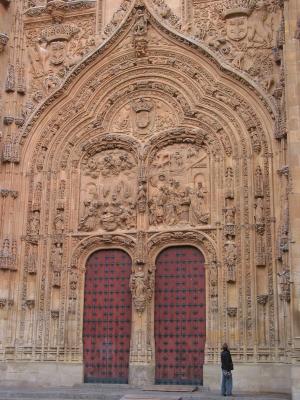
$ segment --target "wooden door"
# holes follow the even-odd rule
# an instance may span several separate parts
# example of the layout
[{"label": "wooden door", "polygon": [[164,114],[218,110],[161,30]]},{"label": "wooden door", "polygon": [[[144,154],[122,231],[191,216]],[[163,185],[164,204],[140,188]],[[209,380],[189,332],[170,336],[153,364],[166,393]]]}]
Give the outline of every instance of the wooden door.
[{"label": "wooden door", "polygon": [[206,326],[205,307],[205,279],[204,258],[200,251],[193,247],[187,246],[167,248],[159,254],[156,262],[155,307],[155,340],[156,362],[156,384],[203,384],[203,372]]},{"label": "wooden door", "polygon": [[85,282],[83,334],[84,374],[84,382],[128,383],[128,378],[131,322],[131,296],[129,288],[129,282],[131,270],[131,258],[124,251],[112,249],[113,250],[101,250],[93,253],[87,261]]}]

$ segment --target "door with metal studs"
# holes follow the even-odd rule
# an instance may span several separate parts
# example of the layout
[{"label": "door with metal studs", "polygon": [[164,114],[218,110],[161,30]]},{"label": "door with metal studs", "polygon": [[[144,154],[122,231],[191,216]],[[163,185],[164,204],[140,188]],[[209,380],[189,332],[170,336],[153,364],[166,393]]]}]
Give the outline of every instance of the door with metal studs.
[{"label": "door with metal studs", "polygon": [[130,347],[131,319],[131,296],[128,284],[131,272],[131,259],[128,254],[121,250],[111,249],[107,250],[100,250],[92,254],[87,261],[85,282],[84,305],[83,336],[84,371],[84,382],[124,383],[128,382],[129,355]]},{"label": "door with metal studs", "polygon": [[156,262],[155,295],[155,313],[154,324],[155,336],[156,384],[203,384],[203,370],[206,328],[205,315],[205,280],[204,257],[198,249],[188,246],[179,246],[165,249],[158,256]]}]

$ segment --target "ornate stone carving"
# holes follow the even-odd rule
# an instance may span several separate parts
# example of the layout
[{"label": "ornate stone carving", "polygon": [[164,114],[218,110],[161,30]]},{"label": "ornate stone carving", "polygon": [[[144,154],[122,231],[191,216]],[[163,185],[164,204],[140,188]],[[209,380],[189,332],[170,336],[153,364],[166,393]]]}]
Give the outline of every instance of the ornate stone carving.
[{"label": "ornate stone carving", "polygon": [[8,270],[15,271],[17,268],[16,262],[17,260],[17,247],[16,240],[7,237],[3,239],[2,239],[0,243],[0,269],[4,270]]},{"label": "ornate stone carving", "polygon": [[[209,3],[205,6],[201,3],[194,1],[195,27],[194,34],[197,39],[205,42],[226,61],[235,67],[244,71],[257,81],[268,91],[272,92],[277,76],[276,66],[273,61],[273,56],[272,49],[275,43],[277,30],[281,23],[281,15],[280,6],[276,0],[267,2],[261,1],[256,2],[248,0],[220,0]],[[210,24],[206,23],[209,18]]]},{"label": "ornate stone carving", "polygon": [[34,238],[34,237],[38,237],[38,236],[40,233],[40,226],[41,222],[40,217],[40,213],[38,210],[34,210],[31,214],[29,219],[28,232],[27,231],[28,235],[29,235]]},{"label": "ornate stone carving", "polygon": [[255,171],[255,186],[254,184],[255,190],[255,196],[256,198],[260,198],[264,197],[264,191],[263,176],[262,171],[260,166],[258,166]]},{"label": "ornate stone carving", "polygon": [[265,223],[264,206],[263,199],[260,197],[259,196],[256,200],[255,205],[255,219],[256,231],[261,234],[263,234],[264,233]]},{"label": "ornate stone carving", "polygon": [[[262,14],[253,3],[248,11],[235,14],[233,4],[218,0],[211,2],[194,2],[195,19],[202,19],[197,41],[189,41],[187,35],[193,34],[192,20],[182,27],[180,36],[166,28],[179,26],[165,2],[149,0],[145,3],[124,1],[103,36],[112,36],[87,57],[87,52],[94,47],[94,10],[68,2],[58,5],[65,19],[57,20],[48,5],[27,9],[25,22],[28,90],[25,94],[24,125],[17,119],[23,116],[19,106],[6,109],[7,124],[4,128],[4,160],[13,160],[13,147],[30,139],[22,155],[20,169],[26,178],[23,183],[16,179],[16,190],[21,191],[28,215],[27,235],[24,239],[25,269],[20,275],[20,297],[23,303],[34,296],[37,305],[30,311],[23,309],[20,318],[20,330],[23,341],[17,356],[23,359],[26,345],[34,343],[32,351],[42,354],[41,360],[65,360],[82,361],[81,337],[84,271],[87,258],[95,250],[121,248],[131,255],[135,267],[130,282],[135,308],[147,334],[133,327],[133,337],[143,334],[143,360],[154,361],[151,341],[153,281],[155,258],[160,250],[168,246],[189,245],[199,247],[205,256],[207,284],[207,360],[215,362],[219,355],[218,325],[224,322],[224,333],[236,347],[236,356],[242,361],[256,360],[262,352],[252,352],[260,323],[255,322],[265,313],[268,350],[263,352],[266,360],[272,359],[275,347],[272,343],[277,312],[275,300],[273,249],[275,245],[271,223],[275,222],[273,208],[279,216],[278,196],[271,196],[276,180],[270,173],[280,164],[277,146],[268,136],[276,113],[274,104],[253,83],[251,75],[276,97],[282,99],[284,82],[276,86],[277,77],[269,73],[279,67],[269,64],[270,50],[266,31],[259,28]],[[269,295],[267,308],[256,304],[255,274],[266,287],[260,289]],[[69,25],[77,32],[53,40],[50,24],[61,33]],[[267,4],[266,26],[274,16],[273,29],[277,24],[277,5],[272,11]],[[22,71],[22,63],[15,62],[15,87],[17,91]],[[12,214],[13,201],[0,191],[3,203]],[[282,247],[287,246],[288,234],[279,229]],[[22,236],[22,225],[12,221],[12,230]],[[239,74],[226,66],[226,61],[247,73]],[[133,48],[138,37],[145,39],[143,46]],[[280,264],[285,260],[286,250],[282,250]],[[224,272],[217,260],[217,254],[223,262]],[[51,5],[57,12],[58,2]],[[31,324],[29,331],[22,328]],[[146,10],[153,5],[154,12]]]},{"label": "ornate stone carving", "polygon": [[147,48],[148,44],[147,33],[147,17],[145,13],[145,10],[141,8],[138,8],[136,12],[136,21],[133,28],[133,44],[135,49],[135,53],[137,58],[144,57],[147,55]]},{"label": "ornate stone carving", "polygon": [[38,246],[35,244],[30,244],[29,246],[27,255],[26,260],[26,269],[29,275],[35,275],[37,272],[38,252]]},{"label": "ornate stone carving", "polygon": [[5,189],[0,189],[0,196],[4,198],[8,197],[9,196],[14,199],[18,198],[19,192],[15,190]]},{"label": "ornate stone carving", "polygon": [[[82,177],[82,208],[79,229],[87,232],[99,229],[110,231],[118,229],[130,229],[136,227],[137,198],[138,194],[137,181],[138,180],[136,162],[130,153],[122,150],[115,149],[101,152],[92,157],[86,157],[83,163],[84,169],[84,173]],[[140,191],[139,195],[143,195]],[[143,182],[143,189],[145,185]]]},{"label": "ornate stone carving", "polygon": [[13,64],[8,64],[7,71],[7,75],[5,84],[5,88],[6,92],[14,92],[15,90],[15,68]]},{"label": "ornate stone carving", "polygon": [[233,199],[234,197],[234,177],[233,170],[231,167],[227,167],[229,168],[226,168],[225,177],[225,198],[228,199]]},{"label": "ornate stone carving", "polygon": [[236,282],[236,274],[237,254],[237,249],[236,245],[233,240],[229,239],[225,242],[224,249],[224,264],[226,268],[226,278],[227,282],[232,283]]},{"label": "ornate stone carving", "polygon": [[265,239],[263,236],[263,231],[261,235],[260,232],[259,233],[256,237],[255,257],[256,266],[265,266],[266,264],[266,256]]},{"label": "ornate stone carving", "polygon": [[279,273],[278,274],[280,287],[281,291],[280,295],[280,299],[287,302],[290,302],[291,298],[291,290],[290,271],[287,269],[286,268],[283,272]]},{"label": "ornate stone carving", "polygon": [[9,39],[8,35],[4,33],[0,33],[0,52],[1,54],[4,50],[7,44]]},{"label": "ornate stone carving", "polygon": [[143,313],[147,305],[150,301],[153,295],[154,289],[154,280],[153,272],[150,268],[145,272],[145,265],[137,265],[134,272],[131,274],[129,286],[132,294],[133,302],[136,310],[139,314]]},{"label": "ornate stone carving", "polygon": [[264,294],[260,295],[258,295],[257,298],[258,305],[259,304],[263,306],[265,306],[267,302],[268,298],[268,295]]},{"label": "ornate stone carving", "polygon": [[224,209],[225,217],[225,221],[224,232],[225,236],[232,237],[236,236],[235,235],[235,215],[236,211],[235,207],[231,208],[228,208]]},{"label": "ornate stone carving", "polygon": [[26,32],[28,51],[28,56],[30,64],[30,76],[29,89],[30,98],[27,102],[26,107],[23,113],[26,118],[40,101],[60,86],[69,71],[95,46],[95,39],[91,34],[91,20],[87,18],[83,21],[79,20],[77,25],[73,24],[63,23],[61,19],[56,20],[56,22],[47,26],[39,26],[33,30],[30,24]]},{"label": "ornate stone carving", "polygon": [[237,307],[228,307],[227,310],[227,315],[232,318],[237,316]]},{"label": "ornate stone carving", "polygon": [[208,224],[210,217],[209,186],[208,165],[207,153],[193,145],[177,144],[166,147],[158,152],[152,163],[150,174],[150,190],[148,207],[150,212],[149,219],[149,223],[154,226],[165,225],[175,225],[186,224],[199,225]]}]

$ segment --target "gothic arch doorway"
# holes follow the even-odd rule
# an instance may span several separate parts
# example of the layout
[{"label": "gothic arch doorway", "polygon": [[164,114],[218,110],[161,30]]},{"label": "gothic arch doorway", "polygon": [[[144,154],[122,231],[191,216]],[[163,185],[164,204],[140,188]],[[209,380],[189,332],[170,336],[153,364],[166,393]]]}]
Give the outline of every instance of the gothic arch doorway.
[{"label": "gothic arch doorway", "polygon": [[125,251],[117,249],[108,249],[95,251],[89,258],[86,265],[86,271],[84,301],[83,334],[84,382],[128,383],[128,378],[131,322],[131,297],[128,283],[130,277],[132,261],[130,257]]},{"label": "gothic arch doorway", "polygon": [[155,306],[154,330],[155,334],[156,369],[155,378],[157,384],[203,384],[203,371],[206,328],[205,301],[205,281],[204,256],[197,248],[190,246],[167,247],[157,256],[156,263]]}]

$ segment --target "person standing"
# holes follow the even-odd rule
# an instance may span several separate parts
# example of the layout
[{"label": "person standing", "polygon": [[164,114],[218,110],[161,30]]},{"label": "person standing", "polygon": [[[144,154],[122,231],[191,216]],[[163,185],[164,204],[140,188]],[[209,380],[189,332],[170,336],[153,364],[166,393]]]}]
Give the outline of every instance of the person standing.
[{"label": "person standing", "polygon": [[233,364],[230,352],[226,343],[224,343],[222,347],[221,358],[222,379],[221,388],[221,392],[222,396],[231,396],[232,394],[232,376]]}]

